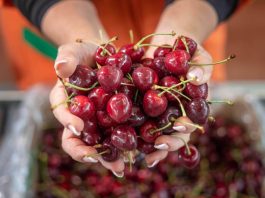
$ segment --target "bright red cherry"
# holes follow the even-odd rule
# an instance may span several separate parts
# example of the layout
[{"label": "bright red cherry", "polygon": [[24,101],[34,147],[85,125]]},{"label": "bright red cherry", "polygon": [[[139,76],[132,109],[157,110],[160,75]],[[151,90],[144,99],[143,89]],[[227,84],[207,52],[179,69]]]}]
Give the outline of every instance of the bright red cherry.
[{"label": "bright red cherry", "polygon": [[202,124],[206,123],[207,119],[208,119],[209,113],[210,112],[208,103],[203,99],[197,98],[188,102],[185,107],[186,112],[188,116],[193,122],[198,124]]},{"label": "bright red cherry", "polygon": [[[177,78],[173,76],[167,76],[163,78],[162,78],[160,82],[159,83],[161,86],[170,87],[179,83],[180,83],[180,80]],[[165,93],[166,96],[169,101],[176,101],[176,98],[170,93]],[[179,96],[179,94],[174,92],[172,92],[175,96]],[[182,86],[178,86],[177,88],[176,86],[176,89],[180,89],[181,87]]]},{"label": "bright red cherry", "polygon": [[100,143],[101,139],[101,134],[100,136],[99,132],[84,132],[83,130],[82,134],[81,139],[85,142],[87,146],[93,146]]},{"label": "bright red cherry", "polygon": [[[177,106],[169,106],[163,114],[159,116],[157,120],[158,122],[158,126],[161,128],[165,126],[169,123],[173,123],[172,124],[173,127],[174,120],[178,118],[182,115],[181,112]],[[162,130],[163,134],[172,134],[170,133],[177,132],[171,127],[165,128],[167,129]]]},{"label": "bright red cherry", "polygon": [[137,145],[137,140],[136,133],[133,127],[132,127],[125,125],[120,125],[114,129],[111,135],[111,143],[119,149],[121,150],[130,151],[136,149]]},{"label": "bright red cherry", "polygon": [[120,156],[120,152],[111,142],[111,141],[110,137],[109,137],[105,139],[102,144],[102,147],[101,147],[96,150],[100,153],[101,152],[107,151],[107,152],[101,155],[103,159],[104,160],[110,162],[116,161],[119,157]]},{"label": "bright red cherry", "polygon": [[[98,64],[103,66],[104,64],[105,66],[106,60],[110,55],[105,51],[103,51],[103,49],[105,45],[103,44],[104,45],[100,45],[103,47],[98,47],[95,54],[95,60]],[[108,45],[104,48],[112,55],[116,53],[116,50],[114,46],[110,44],[106,44]]]},{"label": "bright red cherry", "polygon": [[156,148],[155,150],[154,145],[155,144],[146,142],[140,138],[138,138],[137,141],[137,149],[141,152],[147,154],[149,154],[156,151]]},{"label": "bright red cherry", "polygon": [[163,45],[163,46],[156,48],[156,50],[154,52],[154,58],[159,57],[165,57],[168,53],[172,51],[172,48],[163,47],[164,46],[169,46],[170,47],[170,45]]},{"label": "bright red cherry", "polygon": [[133,105],[132,110],[132,112],[130,118],[128,120],[128,124],[133,127],[141,126],[146,120],[147,118],[143,112],[141,111],[140,107],[139,107],[135,105]]},{"label": "bright red cherry", "polygon": [[178,50],[171,52],[166,55],[165,58],[165,68],[170,72],[176,75],[184,75],[188,72],[189,66],[188,61],[189,61],[191,57],[190,56],[186,51],[182,50]]},{"label": "bright red cherry", "polygon": [[192,145],[188,145],[190,152],[189,154],[186,146],[181,147],[178,151],[178,155],[180,163],[185,167],[188,168],[192,169],[196,167],[198,164],[200,160],[200,154],[196,148],[196,147]]},{"label": "bright red cherry", "polygon": [[119,68],[111,66],[103,66],[98,70],[97,75],[98,81],[99,83],[105,91],[109,92],[114,91],[119,88],[120,85],[123,77],[123,73],[122,72]]},{"label": "bright red cherry", "polygon": [[190,38],[184,36],[180,36],[182,37],[177,38],[173,46],[177,49],[181,50],[185,50],[186,52],[186,48],[184,42],[183,44],[183,40],[185,40],[189,51],[190,56],[192,57],[194,54],[197,48],[197,43],[193,40]]},{"label": "bright red cherry", "polygon": [[131,69],[132,63],[132,61],[129,55],[119,52],[107,58],[106,63],[106,65],[115,66],[121,69],[123,73],[124,74],[129,73]]},{"label": "bright red cherry", "polygon": [[168,102],[165,96],[164,95],[160,96],[159,95],[160,92],[155,90],[149,90],[145,93],[143,101],[143,108],[146,114],[152,117],[156,117],[162,114],[166,110]]},{"label": "bright red cherry", "polygon": [[158,128],[155,122],[150,120],[146,122],[140,127],[140,137],[146,142],[150,143],[154,143],[157,137],[158,137],[162,134],[161,131],[155,131],[157,128],[158,130]]},{"label": "bright red cherry", "polygon": [[189,97],[193,99],[196,98],[198,98],[207,99],[208,95],[208,87],[207,83],[205,83],[201,85],[194,85],[190,83],[187,83],[186,86],[185,90],[184,88],[184,93]]},{"label": "bright red cherry", "polygon": [[99,126],[104,127],[102,128],[107,128],[112,127],[117,125],[117,123],[106,113],[108,112],[102,111],[97,111],[97,113],[96,114]]},{"label": "bright red cherry", "polygon": [[150,68],[146,67],[139,67],[135,69],[132,74],[133,81],[134,83],[137,88],[144,92],[145,91],[151,88],[153,85],[158,83],[158,76],[156,72]]},{"label": "bright red cherry", "polygon": [[99,110],[104,110],[107,103],[111,96],[111,94],[110,93],[105,91],[102,87],[97,87],[90,91],[89,95],[88,93],[88,98],[90,98],[91,102],[92,100],[94,104],[96,109]]},{"label": "bright red cherry", "polygon": [[126,95],[122,93],[118,93],[111,97],[107,104],[107,112],[110,117],[115,121],[119,123],[121,123],[126,122],[131,115],[132,109],[132,103],[130,99]]},{"label": "bright red cherry", "polygon": [[135,45],[133,44],[127,44],[123,46],[122,46],[119,51],[120,52],[124,53],[130,56],[132,61],[135,62],[140,62],[144,54],[144,48],[142,47],[135,47]]},{"label": "bright red cherry", "polygon": [[[129,80],[130,79],[124,78],[122,79],[122,83],[125,83],[126,84],[121,84],[121,85],[118,90],[119,93],[123,93],[129,97],[127,98],[133,98],[135,94],[136,90],[135,86],[130,86],[134,84]],[[124,85],[127,84],[129,85]]]},{"label": "bright red cherry", "polygon": [[80,96],[74,96],[76,97],[72,98],[69,108],[70,112],[80,118],[84,120],[86,120],[92,118],[95,114],[96,110],[94,105],[92,101],[87,97],[86,96],[82,96],[78,95]]}]

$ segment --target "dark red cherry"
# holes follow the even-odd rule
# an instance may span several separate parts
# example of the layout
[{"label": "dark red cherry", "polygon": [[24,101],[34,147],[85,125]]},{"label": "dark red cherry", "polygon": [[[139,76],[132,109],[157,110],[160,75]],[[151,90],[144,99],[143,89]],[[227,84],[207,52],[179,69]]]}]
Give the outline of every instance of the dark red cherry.
[{"label": "dark red cherry", "polygon": [[148,120],[150,121],[146,121],[140,128],[140,137],[146,142],[150,143],[154,143],[157,137],[158,137],[162,134],[161,131],[156,131],[155,133],[151,133],[155,130],[158,129],[158,128],[155,122]]},{"label": "dark red cherry", "polygon": [[85,142],[87,146],[93,146],[100,143],[101,139],[101,134],[100,136],[99,132],[84,132],[83,130],[81,138],[83,141],[84,142]]},{"label": "dark red cherry", "polygon": [[133,105],[132,110],[132,112],[130,118],[128,120],[128,124],[133,127],[137,127],[142,125],[146,120],[147,119],[145,115],[141,110],[139,106]]},{"label": "dark red cherry", "polygon": [[90,98],[91,102],[92,100],[97,110],[104,110],[107,103],[111,96],[111,94],[110,93],[105,91],[102,87],[97,87],[90,91],[89,95],[88,93],[88,98]]},{"label": "dark red cherry", "polygon": [[98,81],[99,83],[105,91],[109,92],[114,91],[119,88],[120,85],[123,77],[123,73],[122,72],[119,68],[111,66],[103,66],[98,70],[97,75]]},{"label": "dark red cherry", "polygon": [[206,99],[208,96],[208,87],[207,83],[205,83],[201,85],[194,85],[190,83],[187,83],[186,86],[185,90],[184,88],[184,93],[189,97],[194,99],[195,98],[199,98]]},{"label": "dark red cherry", "polygon": [[130,56],[133,63],[134,62],[140,62],[144,54],[144,48],[142,47],[137,47],[135,48],[134,44],[127,44],[123,46],[122,46],[119,51],[120,52],[124,53]]},{"label": "dark red cherry", "polygon": [[[161,86],[170,87],[179,83],[180,83],[180,80],[177,78],[173,76],[167,76],[163,78],[162,78],[160,82],[159,83]],[[176,98],[170,93],[165,93],[166,96],[169,101],[176,101]],[[175,96],[179,96],[179,94],[175,92],[171,91]],[[181,87],[181,86],[179,86],[175,88],[177,89],[175,90],[179,90]]]},{"label": "dark red cherry", "polygon": [[[163,114],[158,117],[158,120],[157,118],[159,128],[161,128],[165,126],[169,123],[173,123],[172,124],[173,127],[174,120],[180,117],[182,114],[178,107],[174,106],[169,106]],[[162,130],[163,134],[170,134],[174,132],[177,132],[171,127],[165,128],[167,129]]]},{"label": "dark red cherry", "polygon": [[160,92],[156,90],[149,90],[145,93],[143,101],[143,108],[146,114],[152,117],[156,117],[162,114],[166,110],[168,102],[165,96],[164,95],[160,96],[158,95]]},{"label": "dark red cherry", "polygon": [[191,57],[190,56],[186,51],[182,50],[178,50],[171,52],[166,55],[165,58],[165,68],[170,72],[174,74],[179,76],[180,75],[184,75],[188,72],[189,66],[188,61],[189,61]]},{"label": "dark red cherry", "polygon": [[107,58],[106,63],[106,65],[115,66],[121,69],[123,73],[124,74],[129,73],[131,69],[132,63],[132,61],[129,55],[119,52]]},{"label": "dark red cherry", "polygon": [[200,154],[196,148],[196,147],[192,145],[187,145],[189,146],[190,154],[188,152],[186,147],[185,146],[181,147],[178,151],[178,157],[180,162],[184,167],[192,169],[196,167],[198,164],[200,160]]},{"label": "dark red cherry", "polygon": [[83,132],[90,133],[96,133],[98,130],[97,123],[97,119],[94,117],[88,120],[84,120],[84,125]]},{"label": "dark red cherry", "polygon": [[[102,66],[105,65],[106,61],[106,60],[109,56],[109,55],[106,51],[105,53],[101,47],[98,47],[95,54],[95,60],[98,64]],[[116,53],[116,50],[114,46],[110,44],[107,44],[106,48],[105,48],[109,53],[113,55],[114,54]],[[101,45],[103,47],[106,45],[103,45],[105,44]]]},{"label": "dark red cherry", "polygon": [[164,76],[169,74],[169,72],[165,67],[165,57],[156,57],[157,58],[154,58],[153,62],[154,66],[154,69],[158,74],[160,78],[164,77]]},{"label": "dark red cherry", "polygon": [[143,92],[151,88],[153,85],[158,83],[158,76],[156,72],[152,69],[147,67],[139,67],[135,69],[132,74],[133,81],[135,85],[139,90]]},{"label": "dark red cherry", "polygon": [[185,108],[187,115],[193,122],[198,124],[202,124],[206,123],[207,119],[208,119],[209,113],[210,112],[208,103],[203,99],[197,98],[190,101],[186,104]]},{"label": "dark red cherry", "polygon": [[149,154],[156,151],[156,148],[155,150],[154,145],[155,144],[146,142],[140,138],[138,138],[137,141],[137,149],[141,152],[147,154]]},{"label": "dark red cherry", "polygon": [[110,137],[109,137],[105,139],[102,144],[102,147],[101,147],[97,149],[98,153],[102,152],[107,151],[107,152],[101,155],[103,159],[104,160],[110,162],[116,161],[119,157],[120,153],[118,149],[118,148],[115,147],[111,142],[111,141]]},{"label": "dark red cherry", "polygon": [[[168,53],[172,51],[172,48],[161,47],[158,47],[154,52],[154,58],[159,57],[165,57]],[[162,46],[169,46],[170,47],[170,45],[166,45],[168,44]]]},{"label": "dark red cherry", "polygon": [[153,60],[152,58],[144,58],[141,60],[141,64],[145,67],[148,67],[152,69],[154,69]]},{"label": "dark red cherry", "polygon": [[[194,54],[197,48],[197,43],[193,40],[190,38],[183,36],[181,37],[186,40],[186,43],[188,47],[190,56],[192,57]],[[181,39],[182,38],[178,38],[178,40],[177,38],[173,46],[177,49],[181,50],[185,50],[186,52],[186,48],[185,45]]]},{"label": "dark red cherry", "polygon": [[107,104],[107,112],[110,117],[115,121],[119,123],[121,123],[126,122],[131,115],[132,109],[132,103],[130,99],[126,95],[122,93],[118,93],[111,97]]},{"label": "dark red cherry", "polygon": [[122,83],[128,84],[130,85],[126,85],[122,84],[121,85],[118,90],[119,93],[123,93],[129,97],[127,98],[133,98],[135,94],[136,90],[135,86],[130,86],[134,84],[129,80],[130,79],[124,78],[122,79]]},{"label": "dark red cherry", "polygon": [[120,125],[114,129],[111,135],[111,143],[119,149],[121,150],[130,151],[136,149],[137,145],[137,140],[136,133],[133,127],[132,127],[125,125]]},{"label": "dark red cherry", "polygon": [[112,128],[108,128],[103,131],[104,137],[110,137],[114,129],[114,127],[110,127]]},{"label": "dark red cherry", "polygon": [[110,117],[106,111],[97,111],[97,113],[96,113],[99,126],[104,127],[102,128],[107,128],[112,127],[117,125],[117,123]]},{"label": "dark red cherry", "polygon": [[80,118],[84,120],[86,120],[92,118],[95,114],[96,110],[94,105],[92,101],[87,97],[85,96],[80,96],[80,95],[72,98],[71,101],[69,108],[70,112]]}]

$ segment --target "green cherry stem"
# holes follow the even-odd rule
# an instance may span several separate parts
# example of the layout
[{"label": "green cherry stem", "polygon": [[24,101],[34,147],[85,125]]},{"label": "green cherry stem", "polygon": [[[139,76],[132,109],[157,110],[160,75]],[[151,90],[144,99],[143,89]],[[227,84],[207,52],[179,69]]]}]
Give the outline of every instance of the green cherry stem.
[{"label": "green cherry stem", "polygon": [[105,150],[105,151],[99,153],[95,153],[84,156],[87,157],[93,157],[105,154],[105,153],[109,153],[110,151],[109,150]]},{"label": "green cherry stem", "polygon": [[170,135],[177,138],[181,140],[184,144],[186,148],[188,155],[191,155],[191,152],[189,147],[186,141],[182,138],[178,136],[173,134],[174,135]]},{"label": "green cherry stem", "polygon": [[205,132],[204,127],[203,127],[199,125],[194,123],[184,122],[185,121],[180,121],[177,119],[175,119],[173,118],[174,121],[179,123],[187,125],[192,126],[198,129],[203,133]]},{"label": "green cherry stem", "polygon": [[168,124],[163,127],[155,129],[150,131],[149,133],[152,135],[155,133],[163,130],[166,129],[171,126],[171,125],[170,121]]},{"label": "green cherry stem", "polygon": [[71,100],[74,95],[73,92],[69,97],[68,95],[66,100],[59,103],[55,105],[51,106],[51,110],[53,110],[57,108],[58,106],[69,103],[70,101],[71,103]]},{"label": "green cherry stem", "polygon": [[190,53],[189,50],[189,48],[187,44],[186,39],[184,36],[180,36],[180,38],[183,43],[185,47],[187,52]]},{"label": "green cherry stem", "polygon": [[118,40],[118,38],[119,37],[115,36],[113,37],[108,41],[104,44],[104,47],[101,46],[102,50],[103,49],[101,53],[102,56],[105,56],[107,53],[110,57],[112,55],[106,48],[108,44],[112,43],[114,41]]},{"label": "green cherry stem", "polygon": [[130,80],[132,82],[133,82],[133,78],[132,78],[131,74],[127,73],[126,76],[126,78]]},{"label": "green cherry stem", "polygon": [[189,65],[194,66],[210,66],[224,63],[229,61],[237,57],[233,54],[231,55],[227,58],[221,61],[219,61],[211,63],[198,63],[188,62]]},{"label": "green cherry stem", "polygon": [[136,103],[138,98],[139,90],[137,89],[134,96],[134,102]]},{"label": "green cherry stem", "polygon": [[87,88],[80,87],[75,85],[68,82],[65,82],[64,85],[68,87],[83,91],[89,91],[96,87],[99,83],[97,82],[94,83],[91,87]]}]

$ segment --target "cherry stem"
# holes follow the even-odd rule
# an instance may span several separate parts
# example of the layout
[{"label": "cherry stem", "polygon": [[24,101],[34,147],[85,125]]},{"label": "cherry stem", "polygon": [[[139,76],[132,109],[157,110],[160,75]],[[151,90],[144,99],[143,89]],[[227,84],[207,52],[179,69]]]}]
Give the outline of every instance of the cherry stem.
[{"label": "cherry stem", "polygon": [[162,45],[148,44],[141,44],[137,46],[140,47],[144,47],[148,46],[149,48],[149,46],[156,47],[169,48],[170,48],[170,49],[174,47],[166,45]]},{"label": "cherry stem", "polygon": [[170,121],[168,124],[163,127],[155,129],[150,131],[149,133],[152,135],[155,133],[163,130],[166,129],[171,126],[171,125]]},{"label": "cherry stem", "polygon": [[215,122],[215,118],[213,116],[209,116],[208,119],[210,122]]},{"label": "cherry stem", "polygon": [[[192,100],[180,91],[175,89],[170,90],[174,92],[175,92],[182,96],[188,100],[190,101]],[[162,89],[164,91],[169,87],[166,87],[157,85],[156,84],[155,89]],[[163,92],[159,93],[162,94],[160,96],[165,93],[165,92],[161,93]],[[174,94],[170,92],[169,92],[169,93]],[[165,91],[167,92],[169,91]]]},{"label": "cherry stem", "polygon": [[129,169],[131,173],[132,171],[132,154],[130,150],[128,153],[129,165]]},{"label": "cherry stem", "polygon": [[172,136],[177,138],[181,140],[184,144],[186,148],[188,155],[191,155],[191,152],[189,147],[186,141],[182,138],[176,135],[172,135]]},{"label": "cherry stem", "polygon": [[112,37],[108,42],[107,40],[107,44],[106,42],[104,46],[102,49],[103,49],[101,53],[102,56],[105,56],[106,54],[107,53],[110,57],[112,55],[106,48],[108,44],[109,44],[114,41],[118,40],[118,38],[119,37],[116,36]]},{"label": "cherry stem", "polygon": [[96,62],[97,68],[100,69],[101,67],[101,65]]},{"label": "cherry stem", "polygon": [[134,45],[134,49],[137,49],[141,43],[144,43],[142,42],[149,38],[153,36],[164,35],[174,36],[177,34],[173,31],[170,33],[156,33],[150,34],[144,37]]},{"label": "cherry stem", "polygon": [[130,73],[127,73],[126,75],[127,79],[128,79],[133,82],[133,79]]},{"label": "cherry stem", "polygon": [[88,155],[84,156],[87,157],[93,157],[105,154],[105,153],[109,153],[111,151],[107,150],[104,150],[106,151],[103,151],[99,153],[95,153]]},{"label": "cherry stem", "polygon": [[205,132],[204,127],[201,126],[197,124],[193,123],[186,122],[180,121],[176,119],[175,118],[175,122],[177,122],[183,124],[192,126],[198,129],[203,133]]},{"label": "cherry stem", "polygon": [[128,86],[136,87],[135,86],[134,84],[122,83],[121,84],[121,85]]},{"label": "cherry stem", "polygon": [[131,43],[134,43],[134,34],[132,29],[130,29],[129,32],[130,39]]},{"label": "cherry stem", "polygon": [[98,82],[95,82],[91,87],[87,88],[80,87],[75,85],[68,82],[65,82],[64,85],[68,87],[83,91],[89,91],[96,87],[98,84]]},{"label": "cherry stem", "polygon": [[190,53],[189,50],[186,40],[187,39],[183,36],[180,36],[180,38],[183,43],[185,47],[187,52]]},{"label": "cherry stem", "polygon": [[134,101],[136,104],[138,96],[139,92],[139,90],[137,89],[134,96]]},{"label": "cherry stem", "polygon": [[97,144],[93,146],[96,150],[96,148],[101,148],[103,146],[101,144]]},{"label": "cherry stem", "polygon": [[237,57],[233,54],[231,55],[227,58],[221,61],[219,61],[212,63],[198,63],[188,62],[189,65],[200,66],[210,66],[224,63],[229,61]]},{"label": "cherry stem", "polygon": [[71,98],[75,95],[72,93],[69,97],[68,95],[66,100],[59,103],[55,105],[51,106],[51,110],[53,110],[57,108],[59,106],[63,104],[68,104],[66,103],[71,102]]},{"label": "cherry stem", "polygon": [[207,101],[208,104],[220,103],[224,103],[229,105],[233,105],[234,104],[233,101],[227,100],[210,100],[212,101]]}]

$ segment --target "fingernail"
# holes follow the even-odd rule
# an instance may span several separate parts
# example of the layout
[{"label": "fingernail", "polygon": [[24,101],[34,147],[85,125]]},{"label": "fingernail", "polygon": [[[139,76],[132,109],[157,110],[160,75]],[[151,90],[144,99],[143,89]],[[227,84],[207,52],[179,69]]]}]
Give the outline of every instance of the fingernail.
[{"label": "fingernail", "polygon": [[124,155],[123,160],[125,163],[129,162],[129,161],[128,157],[125,157]]},{"label": "fingernail", "polygon": [[197,83],[198,82],[202,80],[203,80],[203,75],[204,73],[202,69],[197,67],[193,69],[192,69],[188,72],[187,77],[189,79],[196,78]]},{"label": "fingernail", "polygon": [[63,60],[59,60],[55,61],[54,67],[56,71],[57,70],[59,65],[62,64],[69,62],[65,59],[61,59]]},{"label": "fingernail", "polygon": [[184,126],[174,126],[173,129],[180,132],[184,132],[188,129]]},{"label": "fingernail", "polygon": [[158,145],[154,145],[155,148],[161,150],[166,150],[170,147],[166,144],[160,144]]},{"label": "fingernail", "polygon": [[86,162],[92,163],[96,163],[99,161],[91,157],[85,156],[84,158],[83,156],[83,161]]},{"label": "fingernail", "polygon": [[149,168],[151,168],[155,166],[159,163],[159,160],[155,160],[152,164],[146,166]]},{"label": "fingernail", "polygon": [[77,131],[75,127],[72,125],[70,124],[66,127],[71,131],[72,131],[74,135],[79,136],[81,135],[81,132]]},{"label": "fingernail", "polygon": [[122,171],[123,172],[118,172],[112,171],[113,174],[117,177],[122,178],[124,176],[124,172]]}]

